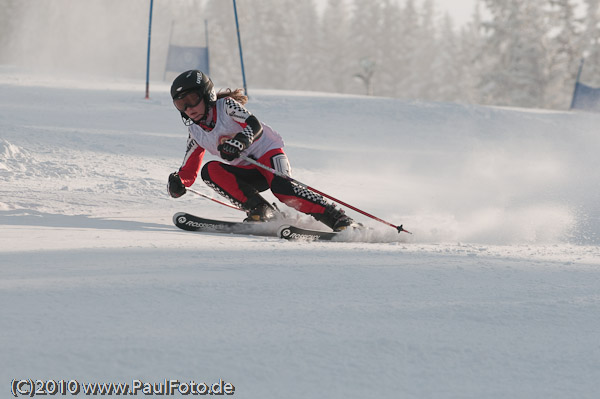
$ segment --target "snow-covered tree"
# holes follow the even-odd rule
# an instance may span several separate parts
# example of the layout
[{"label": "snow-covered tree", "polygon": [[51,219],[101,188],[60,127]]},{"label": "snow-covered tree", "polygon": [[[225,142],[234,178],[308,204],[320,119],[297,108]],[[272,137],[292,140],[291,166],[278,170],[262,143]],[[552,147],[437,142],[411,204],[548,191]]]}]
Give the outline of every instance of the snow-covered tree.
[{"label": "snow-covered tree", "polygon": [[577,3],[573,0],[549,0],[547,16],[549,30],[548,35],[548,56],[547,60],[548,70],[548,82],[545,99],[543,105],[547,107],[564,109],[569,107],[582,53],[581,26],[581,20],[576,17]]},{"label": "snow-covered tree", "polygon": [[530,0],[526,2],[519,0],[485,0],[484,3],[492,18],[483,23],[487,33],[484,51],[487,67],[484,73],[481,88],[484,101],[489,104],[508,105],[528,107],[539,107],[543,102],[547,77],[544,61],[546,57],[546,34],[543,17],[541,0]]},{"label": "snow-covered tree", "polygon": [[353,61],[349,56],[351,52],[351,48],[355,45],[351,39],[353,37],[349,32],[349,14],[345,0],[328,0],[321,21],[320,35],[317,45],[317,49],[321,67],[313,72],[320,90],[331,92],[344,93],[351,89],[351,85]]},{"label": "snow-covered tree", "polygon": [[16,30],[19,25],[19,21],[23,7],[22,8],[23,3],[18,0],[0,0],[0,63],[6,63],[10,62],[11,51],[14,43],[14,39],[17,34]]},{"label": "snow-covered tree", "polygon": [[437,44],[436,26],[437,20],[437,12],[434,5],[433,0],[424,0],[423,6],[419,14],[419,24],[416,31],[410,32],[415,38],[418,44],[415,50],[412,61],[413,84],[416,89],[417,98],[428,100],[436,100],[437,88],[434,82],[434,66],[439,48]]},{"label": "snow-covered tree", "polygon": [[583,34],[583,41],[582,48],[585,59],[585,64],[582,76],[582,80],[587,84],[596,87],[600,87],[600,0],[585,0],[586,8],[586,14],[584,22],[585,26]]},{"label": "snow-covered tree", "polygon": [[365,94],[364,78],[362,83],[354,77],[358,75],[364,75],[367,71],[364,70],[372,67],[372,76],[369,80],[371,81],[372,89],[374,94],[380,95],[380,87],[384,87],[384,82],[380,79],[379,72],[384,56],[386,46],[383,42],[383,32],[386,27],[386,21],[383,20],[382,9],[382,3],[369,0],[353,0],[352,4],[351,21],[349,31],[351,35],[347,38],[351,44],[350,51],[351,82],[350,84],[352,88],[351,92]]},{"label": "snow-covered tree", "polygon": [[454,27],[452,20],[447,13],[443,19],[439,39],[437,46],[439,50],[436,55],[432,67],[432,81],[436,88],[435,99],[439,101],[459,101],[463,90],[462,86],[463,82],[462,71],[460,57],[461,48]]},{"label": "snow-covered tree", "polygon": [[290,69],[292,54],[300,51],[294,44],[294,32],[298,31],[293,27],[299,24],[298,15],[293,14],[297,6],[286,0],[275,2],[268,0],[244,1],[244,10],[246,14],[243,38],[249,79],[256,87],[277,88],[284,89],[289,88],[292,80]]},{"label": "snow-covered tree", "polygon": [[414,99],[419,98],[419,85],[418,66],[415,65],[415,59],[421,45],[419,36],[416,34],[420,28],[420,20],[418,11],[414,0],[407,0],[404,6],[401,10],[401,18],[399,22],[400,30],[400,35],[398,39],[398,59],[396,67],[398,68],[398,79],[396,96],[400,98],[409,99]]},{"label": "snow-covered tree", "polygon": [[284,88],[299,90],[317,90],[318,88],[314,79],[314,71],[321,67],[315,50],[319,39],[318,33],[319,27],[319,19],[317,14],[316,7],[313,0],[305,0],[301,1],[293,0],[284,0],[284,18],[289,22],[289,40],[285,45],[287,50],[287,71],[286,82]]},{"label": "snow-covered tree", "polygon": [[[211,78],[218,88],[233,88],[242,87],[243,82],[242,78],[233,8],[231,2],[219,0],[208,0],[206,5],[204,14],[208,20],[209,51],[210,55],[211,74]],[[240,22],[242,30],[247,27],[245,19]],[[241,1],[237,3],[240,8],[244,5]],[[243,19],[247,13],[240,13]]]},{"label": "snow-covered tree", "polygon": [[481,7],[481,0],[476,0],[473,10],[472,19],[460,29],[459,50],[456,62],[460,70],[460,80],[461,84],[460,101],[468,103],[477,103],[481,102],[481,95],[479,89],[485,63],[483,53],[484,39],[482,26]]}]

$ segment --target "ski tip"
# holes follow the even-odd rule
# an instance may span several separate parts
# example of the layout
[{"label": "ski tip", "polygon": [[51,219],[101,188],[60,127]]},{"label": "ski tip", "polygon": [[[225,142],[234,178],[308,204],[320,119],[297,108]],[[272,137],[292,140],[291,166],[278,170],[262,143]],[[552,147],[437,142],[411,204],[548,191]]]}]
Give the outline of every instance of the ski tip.
[{"label": "ski tip", "polygon": [[174,224],[177,225],[178,221],[178,219],[186,214],[185,212],[178,212],[174,214],[172,219]]},{"label": "ski tip", "polygon": [[404,229],[403,226],[404,225],[399,225],[401,226],[397,226],[397,229],[398,233],[404,232],[413,235],[411,234],[414,234],[409,231]]}]

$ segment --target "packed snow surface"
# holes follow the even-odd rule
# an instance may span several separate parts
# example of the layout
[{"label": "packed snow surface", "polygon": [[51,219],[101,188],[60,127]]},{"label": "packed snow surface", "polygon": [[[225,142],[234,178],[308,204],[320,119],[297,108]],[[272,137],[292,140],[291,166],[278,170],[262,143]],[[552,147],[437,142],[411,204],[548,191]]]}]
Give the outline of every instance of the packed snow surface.
[{"label": "packed snow surface", "polygon": [[[163,383],[165,379],[211,384],[222,380],[235,386],[236,398],[597,398],[600,391],[600,115],[515,109],[323,94],[251,90],[248,109],[283,135],[296,179],[414,233],[398,235],[393,229],[348,209],[350,216],[372,228],[360,238],[369,242],[288,242],[274,238],[188,233],[173,227],[171,217],[178,210],[229,221],[244,218],[241,213],[190,194],[176,200],[166,195],[166,178],[182,161],[188,134],[169,98],[167,83],[151,83],[151,100],[144,99],[143,83],[51,78],[0,69],[0,318],[2,322],[0,388],[7,396],[13,379]],[[280,205],[303,224],[319,228],[319,223]],[[207,195],[216,195],[200,181],[193,187]]]}]

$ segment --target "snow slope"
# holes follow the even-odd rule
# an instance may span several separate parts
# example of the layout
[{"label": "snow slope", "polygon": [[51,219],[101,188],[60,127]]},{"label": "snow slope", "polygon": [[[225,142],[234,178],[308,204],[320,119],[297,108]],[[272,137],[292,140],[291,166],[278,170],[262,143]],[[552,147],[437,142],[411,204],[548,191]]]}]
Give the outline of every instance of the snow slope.
[{"label": "snow slope", "polygon": [[[248,398],[400,398],[596,398],[600,379],[599,311],[600,213],[599,115],[399,101],[389,99],[251,90],[250,110],[284,136],[297,179],[416,233],[398,236],[392,229],[349,210],[354,218],[374,228],[367,243],[304,243],[265,238],[190,234],[171,226],[171,215],[179,210],[236,220],[244,215],[189,194],[175,201],[166,195],[166,176],[180,166],[187,134],[170,102],[166,84],[152,83],[152,100],[143,100],[142,82],[81,81],[30,75],[5,68],[0,69],[0,317],[2,321],[0,387],[7,394],[12,379],[75,379],[81,382],[161,382],[165,379],[213,383],[222,379],[235,385],[235,397]],[[194,188],[213,195],[200,183]]]}]

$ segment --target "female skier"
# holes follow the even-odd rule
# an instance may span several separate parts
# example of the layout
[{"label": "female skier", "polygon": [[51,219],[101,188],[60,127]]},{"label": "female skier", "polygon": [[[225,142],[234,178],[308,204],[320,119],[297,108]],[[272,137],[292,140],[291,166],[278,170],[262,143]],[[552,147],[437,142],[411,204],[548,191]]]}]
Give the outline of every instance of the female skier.
[{"label": "female skier", "polygon": [[[259,194],[270,188],[275,197],[287,205],[301,212],[309,214],[335,231],[341,231],[355,222],[342,211],[329,203],[321,196],[270,172],[240,159],[240,153],[291,177],[291,170],[288,159],[283,150],[284,142],[280,135],[267,125],[262,123],[244,107],[248,99],[241,89],[221,91],[217,94],[210,78],[199,70],[191,70],[178,75],[171,87],[171,95],[175,106],[181,114],[184,123],[188,128],[189,136],[183,163],[178,172],[170,173],[168,180],[168,192],[174,199],[182,196],[195,181],[199,171],[204,183],[248,213],[245,221],[266,221],[277,217],[278,211]],[[210,161],[200,168],[206,150],[228,162]]]}]

